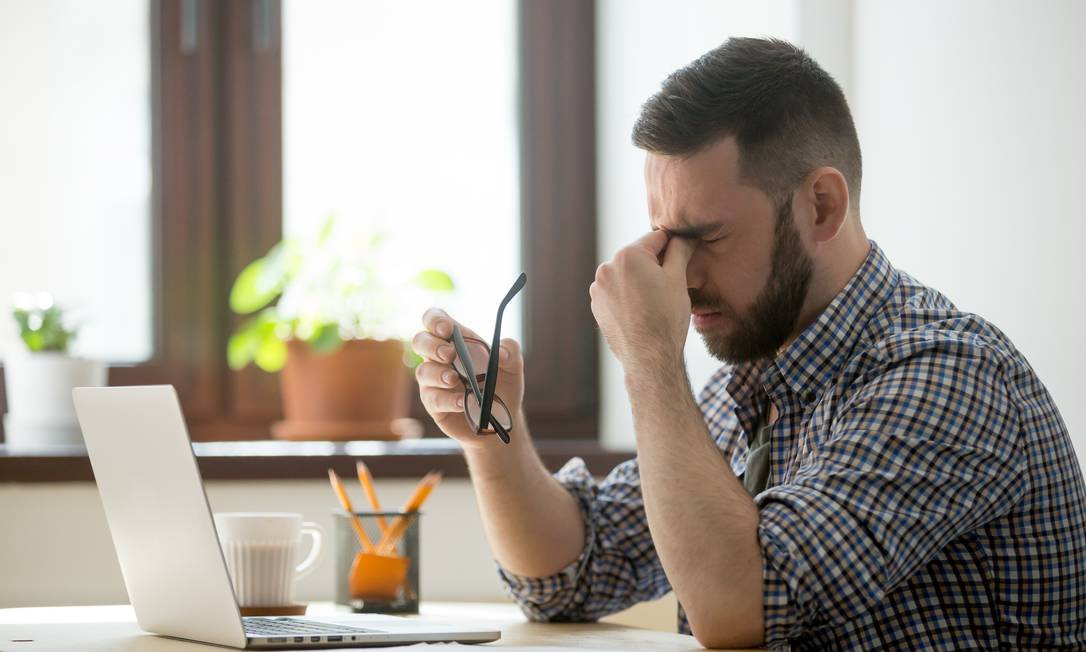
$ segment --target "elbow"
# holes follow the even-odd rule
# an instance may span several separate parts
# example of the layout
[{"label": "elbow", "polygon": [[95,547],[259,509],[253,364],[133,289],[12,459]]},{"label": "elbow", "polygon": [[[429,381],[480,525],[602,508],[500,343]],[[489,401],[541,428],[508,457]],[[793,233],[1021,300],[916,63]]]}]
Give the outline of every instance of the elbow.
[{"label": "elbow", "polygon": [[711,649],[759,648],[762,644],[764,637],[760,632],[756,635],[733,630],[719,631],[693,630],[693,636],[703,648]]},{"label": "elbow", "polygon": [[728,648],[753,648],[760,647],[764,641],[763,621],[761,617],[746,617],[736,612],[731,618],[721,614],[704,614],[698,617],[688,611],[687,615],[691,626],[691,633],[700,645],[707,649]]},{"label": "elbow", "polygon": [[764,638],[761,633],[754,635],[744,635],[736,631],[715,631],[693,630],[694,637],[703,648],[713,649],[759,648],[762,644]]}]

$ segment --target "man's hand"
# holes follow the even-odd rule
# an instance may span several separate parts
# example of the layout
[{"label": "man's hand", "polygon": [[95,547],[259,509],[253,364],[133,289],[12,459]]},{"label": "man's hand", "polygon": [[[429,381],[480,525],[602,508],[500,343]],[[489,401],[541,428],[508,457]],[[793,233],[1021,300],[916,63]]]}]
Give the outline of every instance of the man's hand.
[{"label": "man's hand", "polygon": [[687,290],[686,269],[696,244],[683,238],[671,237],[664,231],[654,231],[619,251],[611,262],[599,266],[590,289],[592,311],[610,348],[627,371],[632,367],[651,368],[663,362],[681,361],[689,326],[691,306]]},{"label": "man's hand", "polygon": [[[497,437],[480,437],[473,432],[464,415],[465,389],[452,365],[456,352],[450,341],[454,321],[442,309],[430,308],[423,316],[424,331],[418,332],[412,342],[413,349],[425,359],[416,369],[421,401],[427,411],[445,434],[461,443],[466,448],[478,448],[498,442]],[[508,338],[501,340],[498,379],[495,392],[509,408],[515,432],[523,437],[527,436],[525,420],[522,411],[524,384],[523,358],[517,341]],[[468,348],[479,347],[471,338],[480,339],[477,334],[461,325],[462,334],[468,339]],[[486,369],[477,369],[476,373],[484,373]]]}]

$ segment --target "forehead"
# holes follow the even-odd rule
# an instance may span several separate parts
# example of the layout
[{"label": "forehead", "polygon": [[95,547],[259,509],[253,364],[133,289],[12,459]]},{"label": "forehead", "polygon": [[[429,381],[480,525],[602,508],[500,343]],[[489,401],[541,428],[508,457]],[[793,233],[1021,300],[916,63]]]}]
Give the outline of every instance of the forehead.
[{"label": "forehead", "polygon": [[654,228],[675,229],[698,226],[711,221],[724,223],[750,211],[759,198],[767,199],[760,190],[739,181],[739,153],[734,138],[727,138],[689,157],[669,156],[648,152],[645,163],[645,179],[650,220]]}]

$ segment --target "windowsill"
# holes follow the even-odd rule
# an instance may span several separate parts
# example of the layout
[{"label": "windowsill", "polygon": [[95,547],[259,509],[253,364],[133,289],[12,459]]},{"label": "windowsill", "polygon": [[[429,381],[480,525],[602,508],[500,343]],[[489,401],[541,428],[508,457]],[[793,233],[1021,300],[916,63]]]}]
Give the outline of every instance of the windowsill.
[{"label": "windowsill", "polygon": [[[343,474],[354,475],[354,459],[364,458],[374,475],[383,478],[417,478],[431,470],[440,470],[448,477],[467,477],[467,468],[458,444],[452,440],[435,438],[388,442],[366,441],[340,442],[299,442],[277,441],[216,442],[193,443],[193,448],[204,480],[241,480],[326,479],[330,467]],[[93,473],[84,447],[79,445],[10,450],[0,443],[0,482],[93,482]],[[634,457],[634,450],[605,450],[595,440],[536,441],[536,447],[548,469],[555,470],[573,456],[583,457],[593,474],[604,475],[616,465]]]}]

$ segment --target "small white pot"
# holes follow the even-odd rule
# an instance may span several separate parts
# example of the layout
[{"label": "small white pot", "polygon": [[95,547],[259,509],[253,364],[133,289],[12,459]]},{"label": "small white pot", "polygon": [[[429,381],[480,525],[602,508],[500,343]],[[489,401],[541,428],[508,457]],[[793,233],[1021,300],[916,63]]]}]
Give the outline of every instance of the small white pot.
[{"label": "small white pot", "polygon": [[8,415],[4,419],[5,443],[12,448],[26,448],[56,444],[83,444],[82,438],[75,413],[71,393],[72,387],[87,386],[104,386],[108,377],[105,362],[72,357],[64,353],[50,352],[31,353],[24,350],[15,350],[4,357],[4,371]]}]

